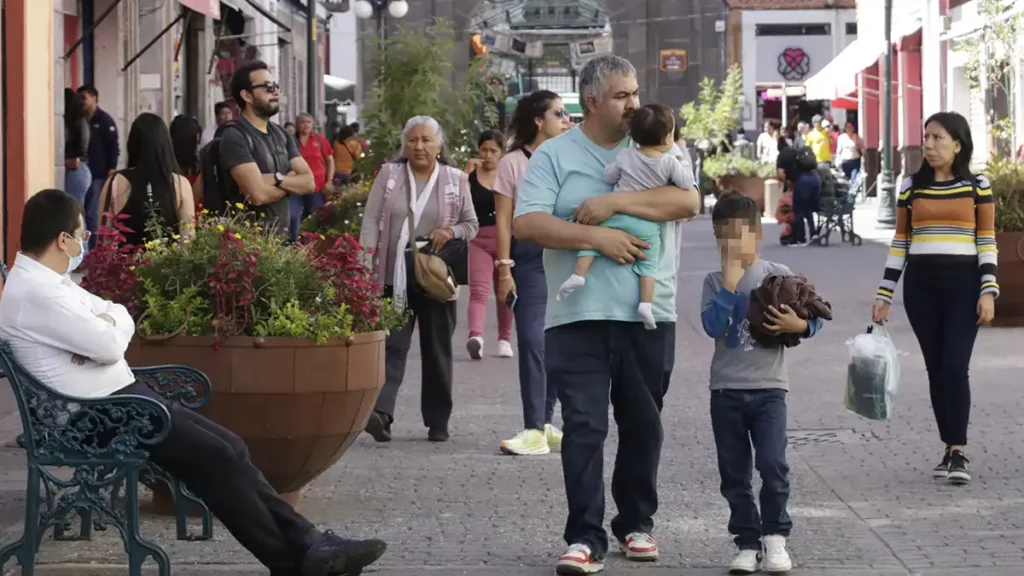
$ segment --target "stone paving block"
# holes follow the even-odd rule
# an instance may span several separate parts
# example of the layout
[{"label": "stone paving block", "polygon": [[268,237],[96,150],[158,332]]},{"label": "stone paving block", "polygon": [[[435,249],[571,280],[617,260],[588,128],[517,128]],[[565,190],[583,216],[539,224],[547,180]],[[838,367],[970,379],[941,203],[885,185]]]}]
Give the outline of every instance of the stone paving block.
[{"label": "stone paving block", "polygon": [[[778,228],[765,226],[765,256],[808,275],[834,307],[835,318],[813,340],[787,351],[790,374],[789,412],[791,483],[790,511],[796,525],[789,545],[800,576],[1004,576],[1024,574],[1024,420],[1024,395],[1019,394],[1024,329],[982,329],[975,352],[970,455],[975,478],[969,487],[954,487],[930,477],[941,450],[929,402],[925,370],[898,297],[889,330],[902,353],[903,381],[892,422],[871,422],[848,412],[842,404],[847,358],[845,340],[864,330],[885,257],[884,246],[785,249],[772,244]],[[474,363],[463,350],[465,305],[462,301],[455,343],[455,405],[450,443],[427,443],[419,415],[419,356],[414,349],[400,397],[393,442],[382,446],[365,437],[358,439],[346,456],[308,488],[299,509],[321,525],[349,536],[382,536],[391,544],[376,573],[391,576],[434,575],[527,576],[551,574],[554,561],[563,548],[564,492],[559,455],[517,459],[498,454],[497,442],[517,432],[522,421],[515,361],[490,357]],[[624,576],[703,576],[723,573],[734,552],[726,527],[728,508],[719,493],[716,457],[709,419],[707,377],[713,343],[701,332],[698,301],[704,274],[719,265],[707,218],[700,218],[684,227],[677,330],[677,360],[663,415],[665,434],[659,481],[661,496],[655,531],[663,557],[656,566],[631,566],[618,554],[609,555],[607,573]],[[175,574],[264,574],[219,524],[214,542],[175,542],[170,520],[145,516],[143,534],[163,544],[175,563]],[[125,574],[123,550],[114,534],[107,533],[90,543],[44,543],[40,556],[42,575]],[[24,459],[15,449],[0,449],[0,519],[7,541],[20,531]],[[605,449],[605,475],[609,478],[618,438],[613,426]],[[495,332],[492,316],[486,330],[489,353]],[[610,493],[607,497],[607,521],[616,513]]]}]

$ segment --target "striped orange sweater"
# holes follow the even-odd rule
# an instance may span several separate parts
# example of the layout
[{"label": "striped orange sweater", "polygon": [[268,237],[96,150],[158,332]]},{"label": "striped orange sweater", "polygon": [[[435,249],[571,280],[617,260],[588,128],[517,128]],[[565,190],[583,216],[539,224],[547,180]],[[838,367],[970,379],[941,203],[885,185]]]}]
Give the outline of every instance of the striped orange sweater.
[{"label": "striped orange sweater", "polygon": [[908,261],[977,262],[981,273],[980,294],[992,293],[996,298],[999,293],[997,278],[997,250],[995,236],[995,206],[990,185],[986,177],[978,175],[972,180],[937,182],[925,188],[914,189],[910,177],[903,182],[897,203],[896,232],[889,251],[883,278],[877,293],[877,298],[891,302],[899,279]]}]

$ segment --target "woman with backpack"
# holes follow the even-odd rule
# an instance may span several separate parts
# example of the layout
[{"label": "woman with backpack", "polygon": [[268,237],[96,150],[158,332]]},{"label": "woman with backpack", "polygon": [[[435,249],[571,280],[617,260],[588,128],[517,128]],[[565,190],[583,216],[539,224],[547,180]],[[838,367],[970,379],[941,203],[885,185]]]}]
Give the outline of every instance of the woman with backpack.
[{"label": "woman with backpack", "polygon": [[101,223],[112,226],[111,216],[126,216],[120,223],[131,230],[125,233],[125,244],[143,246],[153,238],[150,224],[155,221],[168,232],[187,238],[193,236],[195,212],[192,188],[187,178],[182,176],[174,154],[168,127],[160,117],[151,113],[141,113],[131,125],[127,142],[127,167],[111,175],[104,184],[100,196]]},{"label": "woman with backpack", "polygon": [[919,343],[928,375],[930,398],[944,450],[940,463],[933,468],[933,475],[961,486],[971,480],[965,449],[971,404],[968,370],[979,326],[991,322],[995,315],[994,302],[998,296],[997,269],[998,253],[995,236],[995,204],[989,180],[970,171],[973,145],[969,124],[964,117],[954,112],[938,112],[925,121],[924,160],[918,172],[903,182],[897,204],[896,229],[872,311],[873,322],[887,322],[898,281],[905,271],[904,304],[908,318]]}]

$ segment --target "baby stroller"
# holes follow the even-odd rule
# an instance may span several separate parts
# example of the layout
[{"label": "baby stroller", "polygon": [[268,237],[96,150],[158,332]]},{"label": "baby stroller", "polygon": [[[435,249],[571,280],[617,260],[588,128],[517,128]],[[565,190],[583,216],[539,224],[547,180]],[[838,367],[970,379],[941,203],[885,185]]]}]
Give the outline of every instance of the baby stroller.
[{"label": "baby stroller", "polygon": [[[853,246],[861,246],[862,238],[854,232],[853,214],[856,202],[856,191],[851,189],[851,183],[840,170],[822,168],[819,172],[828,170],[828,174],[822,174],[823,183],[818,215],[818,238],[816,242],[826,248],[829,244],[831,235],[834,230],[839,229],[841,242],[849,241]],[[825,178],[831,178],[831,187],[825,184]]]}]

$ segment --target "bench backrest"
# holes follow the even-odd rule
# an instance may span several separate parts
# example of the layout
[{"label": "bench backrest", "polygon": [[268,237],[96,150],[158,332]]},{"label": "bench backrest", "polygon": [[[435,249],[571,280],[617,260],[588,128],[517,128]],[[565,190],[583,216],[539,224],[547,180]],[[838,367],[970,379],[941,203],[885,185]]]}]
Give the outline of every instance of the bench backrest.
[{"label": "bench backrest", "polygon": [[170,421],[169,413],[163,405],[151,399],[134,396],[115,396],[98,399],[73,398],[59,393],[43,384],[26,371],[13,357],[9,343],[0,339],[0,368],[6,375],[17,402],[24,432],[21,442],[29,457],[45,465],[74,465],[86,462],[107,461],[111,462],[143,461],[148,457],[143,445],[160,440],[166,436]]}]

